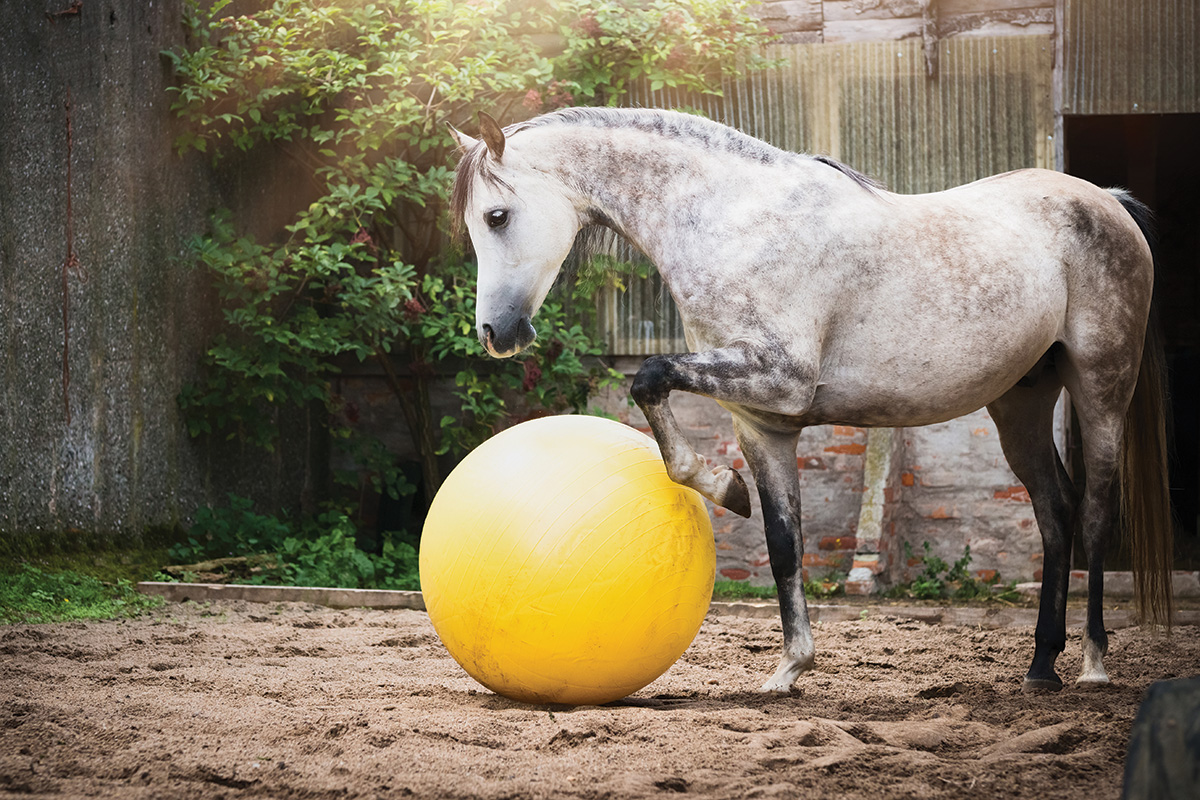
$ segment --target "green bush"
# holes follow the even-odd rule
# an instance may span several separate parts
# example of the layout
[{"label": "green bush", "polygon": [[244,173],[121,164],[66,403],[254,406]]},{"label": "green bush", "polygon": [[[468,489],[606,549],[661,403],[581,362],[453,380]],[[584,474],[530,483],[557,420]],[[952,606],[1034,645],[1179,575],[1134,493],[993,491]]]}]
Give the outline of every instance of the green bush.
[{"label": "green bush", "polygon": [[168,552],[170,557],[175,564],[187,564],[204,560],[274,552],[293,532],[291,526],[276,517],[254,513],[252,500],[230,493],[228,507],[220,508],[201,507],[197,510],[195,520],[188,533],[186,541],[173,545]]},{"label": "green bush", "polygon": [[413,540],[401,533],[385,532],[381,535],[377,552],[367,552],[359,547],[357,527],[345,513],[334,509],[296,523],[254,512],[251,500],[230,493],[228,506],[200,509],[185,541],[172,547],[169,555],[177,565],[189,565],[211,559],[270,556],[264,559],[253,559],[253,565],[233,581],[264,585],[290,585],[328,587],[419,590],[417,551]]},{"label": "green bush", "polygon": [[[308,188],[273,200],[288,219],[285,230],[265,239],[248,234],[246,222],[223,210],[214,216],[210,233],[193,241],[194,258],[213,276],[227,326],[205,351],[200,379],[182,390],[179,400],[192,435],[239,439],[271,450],[276,444],[279,411],[287,406],[324,405],[332,439],[356,465],[338,480],[398,497],[414,491],[387,450],[362,432],[351,409],[332,387],[342,359],[372,360],[380,366],[415,445],[428,500],[440,483],[438,454],[465,451],[490,435],[508,414],[514,398],[549,412],[584,410],[589,393],[618,375],[591,360],[600,352],[587,319],[595,279],[566,290],[538,314],[539,343],[519,360],[488,361],[474,335],[474,264],[445,234],[445,198],[452,178],[453,146],[446,122],[472,129],[477,110],[505,119],[570,103],[617,104],[635,81],[718,94],[724,76],[768,65],[755,51],[766,31],[747,12],[749,0],[348,0],[333,4],[275,0],[254,13],[229,15],[230,0],[187,0],[188,46],[165,53],[175,69],[173,109],[184,127],[175,144],[180,151],[199,150],[234,173],[249,163],[242,152],[290,165]],[[452,375],[462,412],[435,420],[430,401],[431,381]]]},{"label": "green bush", "polygon": [[[348,518],[335,512],[321,516],[305,527],[304,535],[286,539],[279,553],[279,582],[287,585],[405,590],[420,590],[416,549],[408,542],[399,540],[394,534],[384,533],[380,554],[367,553],[359,549],[356,543],[356,528]],[[262,584],[270,581],[273,576],[265,575],[255,581]]]},{"label": "green bush", "polygon": [[[930,542],[923,542],[924,555],[921,560],[922,572],[910,583],[898,586],[889,591],[888,596],[921,599],[988,600],[994,599],[1009,602],[1017,601],[1019,597],[1015,590],[1015,582],[1001,587],[999,574],[987,580],[980,580],[970,574],[968,567],[972,559],[969,545],[964,546],[964,555],[951,565],[932,553]],[[912,547],[906,542],[904,548],[906,559],[914,558]]]}]

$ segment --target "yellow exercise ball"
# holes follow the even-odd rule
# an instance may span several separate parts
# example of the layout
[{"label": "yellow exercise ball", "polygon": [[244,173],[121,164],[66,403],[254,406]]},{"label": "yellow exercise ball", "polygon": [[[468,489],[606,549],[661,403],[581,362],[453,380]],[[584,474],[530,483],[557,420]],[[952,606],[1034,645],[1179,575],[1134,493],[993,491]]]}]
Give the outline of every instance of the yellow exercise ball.
[{"label": "yellow exercise ball", "polygon": [[432,624],[451,655],[474,679],[495,692],[526,703],[599,704],[617,700],[649,684],[667,670],[691,644],[709,607],[714,580],[715,551],[710,518],[699,494],[670,480],[654,439],[618,422],[590,416],[569,415],[534,419],[501,432],[470,453],[448,477],[433,501],[423,530],[419,555],[422,592]]}]

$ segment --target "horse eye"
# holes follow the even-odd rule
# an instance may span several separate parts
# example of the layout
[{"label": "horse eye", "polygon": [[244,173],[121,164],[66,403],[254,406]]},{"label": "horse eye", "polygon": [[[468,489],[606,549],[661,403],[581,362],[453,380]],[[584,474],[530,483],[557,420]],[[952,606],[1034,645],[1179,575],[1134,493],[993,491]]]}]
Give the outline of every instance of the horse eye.
[{"label": "horse eye", "polygon": [[485,214],[485,219],[489,227],[493,229],[501,228],[507,225],[509,218],[507,210],[494,210]]}]

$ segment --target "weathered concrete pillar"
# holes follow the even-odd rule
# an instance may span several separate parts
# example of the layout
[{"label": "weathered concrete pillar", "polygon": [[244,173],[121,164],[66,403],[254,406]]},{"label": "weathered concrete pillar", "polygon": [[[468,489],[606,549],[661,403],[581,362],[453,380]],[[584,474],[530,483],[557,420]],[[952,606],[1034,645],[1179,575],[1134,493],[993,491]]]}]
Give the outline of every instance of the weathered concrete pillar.
[{"label": "weathered concrete pillar", "polygon": [[876,594],[889,577],[896,552],[893,513],[899,499],[900,484],[899,477],[902,463],[903,431],[890,428],[877,428],[869,430],[863,478],[864,488],[857,530],[857,544],[852,566],[846,582],[846,594],[861,595]]}]

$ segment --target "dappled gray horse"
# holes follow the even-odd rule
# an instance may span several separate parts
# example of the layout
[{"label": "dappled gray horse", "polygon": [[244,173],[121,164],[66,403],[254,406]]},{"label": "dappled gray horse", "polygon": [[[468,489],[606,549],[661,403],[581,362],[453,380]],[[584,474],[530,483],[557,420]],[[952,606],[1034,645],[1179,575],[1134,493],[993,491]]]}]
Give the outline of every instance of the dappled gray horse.
[{"label": "dappled gray horse", "polygon": [[[1061,688],[1054,661],[1065,646],[1065,609],[1073,525],[1080,523],[1090,576],[1081,684],[1106,683],[1102,600],[1104,545],[1125,512],[1142,610],[1151,622],[1169,622],[1171,538],[1167,506],[1161,379],[1153,347],[1145,345],[1154,262],[1145,234],[1147,209],[1130,196],[1047,170],[1020,170],[938,193],[898,196],[831,159],[784,152],[712,121],[673,112],[624,109],[564,109],[503,129],[482,114],[480,140],[455,132],[462,151],[452,197],[453,213],[468,230],[478,259],[478,336],[493,357],[510,357],[534,341],[532,322],[582,227],[604,226],[626,237],[654,262],[678,307],[691,353],[649,357],[635,377],[631,394],[646,415],[672,478],[744,517],[752,512],[747,487],[737,472],[721,465],[712,471],[688,443],[667,405],[675,389],[712,397],[731,412],[737,437],[760,493],[771,565],[779,590],[784,642],[781,664],[762,689],[785,692],[815,659],[801,576],[801,506],[796,454],[799,432],[808,425],[913,426],[944,421],[986,406],[996,423],[1007,460],[1029,492],[1044,544],[1044,575],[1033,662],[1024,681],[1027,688]],[[1059,458],[1052,436],[1054,405],[1064,384],[1071,394],[1082,437],[1086,482],[1078,492]]]}]

